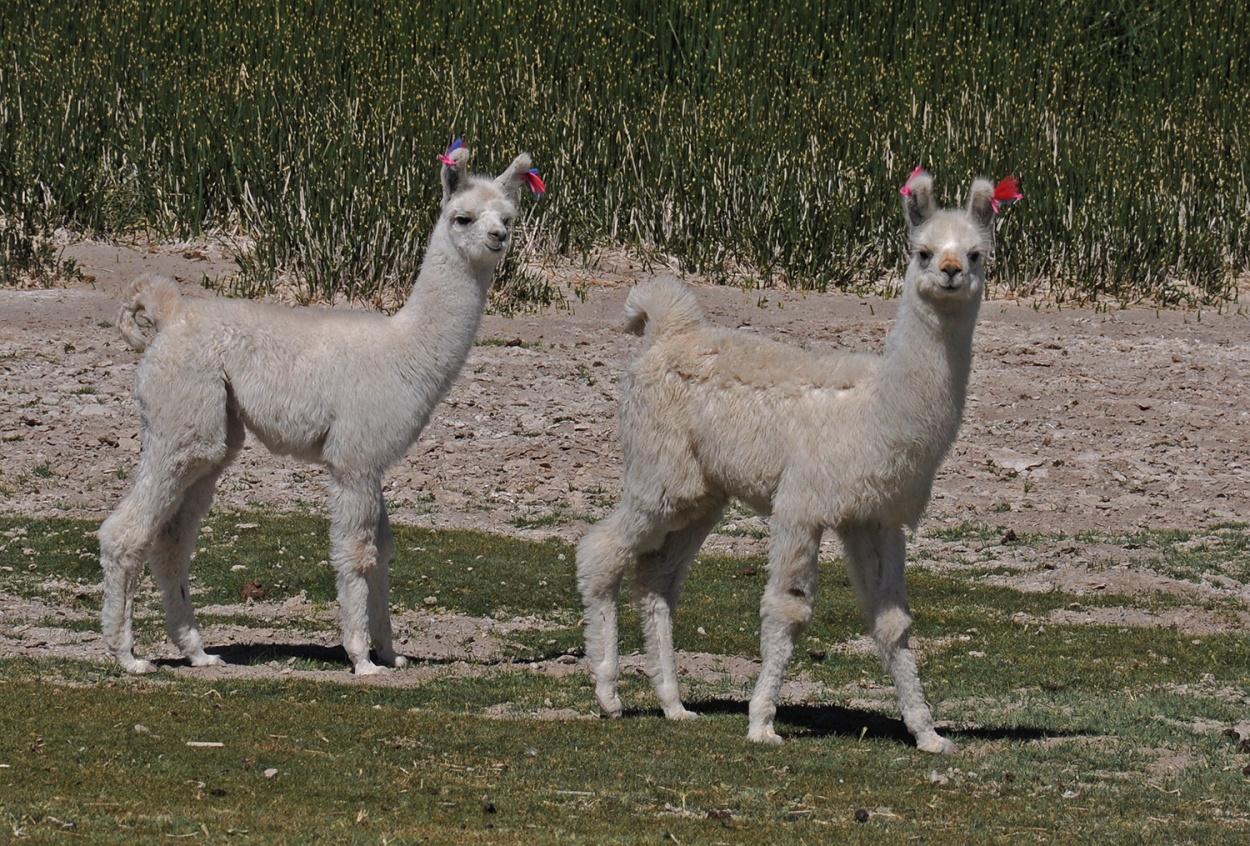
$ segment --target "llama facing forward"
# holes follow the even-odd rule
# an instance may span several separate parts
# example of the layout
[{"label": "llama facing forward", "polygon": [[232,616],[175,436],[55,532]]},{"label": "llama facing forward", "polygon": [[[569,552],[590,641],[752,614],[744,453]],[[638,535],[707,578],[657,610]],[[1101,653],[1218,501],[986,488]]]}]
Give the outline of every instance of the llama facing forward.
[{"label": "llama facing forward", "polygon": [[928,501],[934,476],[960,425],[971,361],[973,332],[984,287],[984,261],[991,248],[993,213],[1003,199],[985,179],[973,182],[966,210],[938,210],[929,174],[917,171],[902,192],[912,251],[900,307],[883,355],[813,353],[706,323],[691,290],[676,280],[659,280],[637,287],[626,300],[627,326],[651,342],[622,380],[620,408],[624,488],[618,508],[584,537],[577,551],[578,585],[585,604],[586,650],[600,705],[608,716],[622,714],[618,690],[617,598],[623,576],[630,569],[647,645],[647,673],[668,719],[695,717],[680,702],[673,638],[673,613],[692,560],[732,497],[770,518],[769,579],[761,605],[762,669],[749,705],[749,739],[780,744],[773,725],[780,687],[796,641],[811,619],[821,533],[831,527],[841,538],[852,585],[882,660],[894,681],[904,721],[922,750],[950,754],[956,747],[936,733],[909,644],[910,617],[904,578],[905,527],[916,525]]},{"label": "llama facing forward", "polygon": [[[209,508],[218,477],[240,450],[248,429],[271,451],[324,465],[329,471],[331,560],[337,574],[343,645],[358,675],[384,671],[369,658],[371,644],[380,663],[397,668],[407,661],[393,649],[389,605],[389,565],[393,544],[381,486],[383,472],[401,457],[418,436],[461,369],[477,332],[492,278],[508,244],[521,186],[541,187],[527,154],[520,154],[496,180],[468,174],[469,150],[458,144],[441,159],[443,196],[440,214],[407,303],[394,316],[269,305],[221,298],[182,298],[171,281],[146,275],[135,280],[119,318],[122,334],[138,350],[148,349],[138,368],[136,393],[143,425],[143,450],[133,486],[99,531],[104,582],[103,629],[107,645],[126,671],[152,673],[156,666],[133,655],[133,596],[145,562],[150,564],[163,599],[168,637],[195,667],[224,663],[205,652],[189,596],[189,564],[199,522]],[[156,327],[150,343],[138,317]]]}]

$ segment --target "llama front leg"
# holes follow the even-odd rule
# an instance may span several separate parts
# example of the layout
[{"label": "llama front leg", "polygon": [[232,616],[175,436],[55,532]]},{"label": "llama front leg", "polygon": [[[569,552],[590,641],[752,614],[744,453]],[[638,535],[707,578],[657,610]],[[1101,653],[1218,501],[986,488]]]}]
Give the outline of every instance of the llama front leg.
[{"label": "llama front leg", "polygon": [[779,745],[782,741],[773,725],[782,682],[796,642],[811,620],[817,572],[817,560],[822,530],[818,527],[788,525],[775,518],[771,530],[769,566],[770,576],[761,605],[761,647],[762,667],[749,707],[748,740]]},{"label": "llama front leg", "polygon": [[640,611],[647,648],[647,670],[655,693],[667,719],[693,719],[698,715],[686,709],[681,702],[673,636],[673,622],[682,584],[688,574],[690,566],[707,535],[720,519],[722,509],[717,506],[713,511],[698,518],[685,527],[669,533],[659,549],[640,557],[633,586],[635,601]]},{"label": "llama front leg", "polygon": [[377,577],[373,572],[378,566],[378,548],[375,542],[378,536],[377,481],[344,480],[333,477],[330,486],[331,527],[331,562],[335,569],[343,645],[357,675],[370,675],[385,672],[386,668],[374,664],[369,655],[370,639],[369,603],[370,580]]},{"label": "llama front leg", "polygon": [[150,558],[155,579],[161,591],[166,617],[166,630],[169,638],[194,667],[224,665],[224,659],[205,653],[190,597],[189,578],[190,560],[201,519],[210,507],[218,473],[213,473],[197,482],[188,491],[180,509],[160,531],[152,546]]},{"label": "llama front leg", "polygon": [[840,531],[846,556],[849,575],[859,603],[875,641],[880,659],[893,680],[903,720],[922,751],[952,755],[957,750],[956,745],[936,733],[931,711],[925,700],[913,653],[909,645],[910,629],[912,621],[908,605],[904,571],[906,538],[902,528],[875,526],[846,527]]},{"label": "llama front leg", "polygon": [[407,665],[407,659],[394,650],[390,608],[390,587],[389,568],[394,546],[393,538],[381,488],[378,488],[378,512],[375,545],[377,552],[377,565],[367,571],[368,591],[368,613],[370,637],[374,651],[381,663],[387,666],[398,668]]}]

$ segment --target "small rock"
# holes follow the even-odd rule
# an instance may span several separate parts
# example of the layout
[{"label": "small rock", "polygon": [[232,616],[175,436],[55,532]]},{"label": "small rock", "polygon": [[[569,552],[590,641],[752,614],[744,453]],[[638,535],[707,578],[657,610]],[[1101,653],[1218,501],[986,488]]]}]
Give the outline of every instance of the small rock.
[{"label": "small rock", "polygon": [[269,768],[263,771],[264,778],[271,779],[277,776],[279,772],[277,768]]},{"label": "small rock", "polygon": [[858,823],[865,823],[869,821],[870,815],[866,809],[858,808],[854,813],[854,820]]},{"label": "small rock", "polygon": [[243,586],[240,593],[243,598],[260,600],[264,598],[265,592],[261,584],[254,580],[248,579]]}]

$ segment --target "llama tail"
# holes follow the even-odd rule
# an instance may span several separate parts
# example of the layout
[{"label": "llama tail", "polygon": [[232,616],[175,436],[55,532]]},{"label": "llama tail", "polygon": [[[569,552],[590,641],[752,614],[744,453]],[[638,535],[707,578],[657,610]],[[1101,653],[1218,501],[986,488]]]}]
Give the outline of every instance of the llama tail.
[{"label": "llama tail", "polygon": [[625,329],[635,334],[662,335],[687,331],[702,324],[703,313],[694,294],[686,284],[675,278],[665,277],[642,284],[633,289],[626,300],[625,309]]},{"label": "llama tail", "polygon": [[174,282],[167,278],[153,274],[143,274],[132,281],[128,287],[118,318],[119,329],[126,342],[137,351],[143,351],[161,328],[180,307],[181,296]]}]

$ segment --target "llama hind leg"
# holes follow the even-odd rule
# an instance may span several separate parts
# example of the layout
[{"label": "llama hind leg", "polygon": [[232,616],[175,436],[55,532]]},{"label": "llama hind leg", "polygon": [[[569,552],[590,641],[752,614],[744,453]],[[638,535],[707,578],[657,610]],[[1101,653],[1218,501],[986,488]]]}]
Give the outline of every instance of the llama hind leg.
[{"label": "llama hind leg", "polygon": [[205,652],[190,597],[189,578],[190,560],[198,534],[200,522],[211,506],[216,484],[222,472],[242,448],[246,430],[238,415],[229,415],[224,432],[224,452],[218,454],[216,465],[208,464],[208,471],[186,489],[180,507],[161,528],[152,544],[149,557],[155,579],[161,591],[166,618],[167,635],[194,667],[223,665],[225,660]]},{"label": "llama hind leg", "polygon": [[793,653],[794,644],[811,621],[817,572],[817,561],[822,530],[818,527],[789,525],[775,518],[771,530],[769,561],[770,576],[761,604],[761,650],[762,666],[749,706],[748,740],[779,745],[783,740],[776,732],[773,725],[784,674]]},{"label": "llama hind leg", "polygon": [[397,668],[407,665],[407,659],[394,650],[390,612],[390,583],[389,568],[394,546],[393,538],[382,492],[380,487],[377,494],[378,513],[374,544],[377,551],[377,564],[367,571],[368,593],[368,615],[370,640],[377,658],[384,665]]},{"label": "llama hind leg", "polygon": [[622,503],[613,513],[592,528],[582,539],[576,553],[578,586],[584,605],[586,656],[595,683],[596,697],[604,714],[610,717],[621,717],[622,705],[618,691],[619,663],[618,622],[618,597],[624,574],[631,566],[637,566],[640,554],[658,546],[664,534],[649,517]]},{"label": "llama hind leg", "polygon": [[169,638],[194,667],[223,665],[224,659],[205,653],[190,597],[189,580],[190,559],[196,540],[200,521],[211,505],[214,488],[219,474],[214,472],[193,484],[187,493],[179,510],[161,529],[152,546],[150,559],[155,579],[161,591],[166,617],[166,630]]},{"label": "llama hind leg", "polygon": [[902,529],[876,526],[840,529],[850,578],[858,600],[876,644],[880,659],[893,680],[903,720],[921,750],[933,753],[950,754],[957,751],[956,745],[936,733],[930,708],[925,700],[913,653],[909,645],[911,621],[904,572],[906,539]]},{"label": "llama hind leg", "polygon": [[369,600],[370,582],[378,565],[378,479],[361,480],[333,477],[330,484],[331,538],[331,561],[335,569],[343,645],[357,675],[381,674],[386,668],[374,664],[370,657]]},{"label": "llama hind leg", "polygon": [[145,564],[164,527],[181,506],[184,495],[184,481],[167,472],[168,468],[178,466],[156,445],[150,445],[141,458],[134,485],[118,506],[103,523],[98,533],[103,580],[102,628],[105,642],[125,671],[138,674],[155,672],[155,665],[134,655],[133,619],[135,590]]},{"label": "llama hind leg", "polygon": [[153,673],[157,669],[155,663],[135,657],[133,625],[135,590],[146,560],[147,548],[158,529],[146,516],[138,498],[138,487],[107,517],[99,531],[103,585],[102,627],[105,644],[125,671],[137,674]]},{"label": "llama hind leg", "polygon": [[719,521],[724,507],[718,506],[683,528],[669,532],[659,550],[640,556],[633,587],[634,597],[641,614],[647,649],[647,670],[657,697],[667,719],[691,719],[698,716],[685,708],[681,702],[673,636],[673,622],[681,588],[694,558],[709,533]]}]

